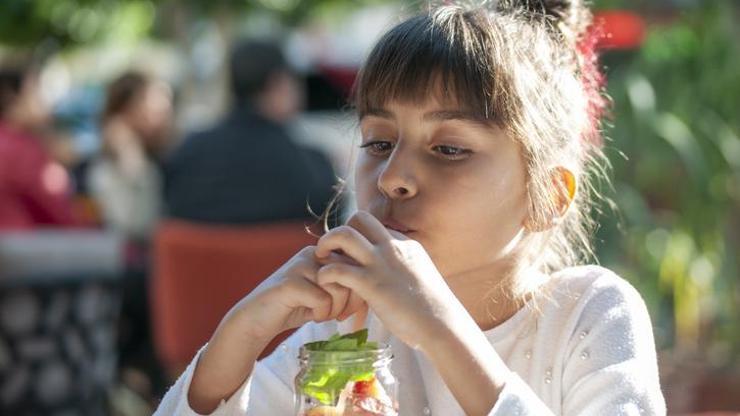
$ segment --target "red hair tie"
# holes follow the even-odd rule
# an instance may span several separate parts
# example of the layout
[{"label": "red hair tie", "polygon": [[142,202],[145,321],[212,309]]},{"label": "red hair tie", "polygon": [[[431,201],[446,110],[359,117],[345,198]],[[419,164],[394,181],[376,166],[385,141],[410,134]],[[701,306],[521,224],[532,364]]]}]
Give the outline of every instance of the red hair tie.
[{"label": "red hair tie", "polygon": [[581,75],[580,79],[587,98],[587,105],[588,125],[587,129],[584,133],[583,139],[600,147],[603,143],[600,131],[600,121],[606,110],[607,105],[607,101],[602,92],[606,85],[606,78],[599,65],[597,46],[604,35],[604,29],[602,24],[594,22],[587,30],[585,34],[580,40],[577,45],[577,51],[579,55],[581,67]]}]

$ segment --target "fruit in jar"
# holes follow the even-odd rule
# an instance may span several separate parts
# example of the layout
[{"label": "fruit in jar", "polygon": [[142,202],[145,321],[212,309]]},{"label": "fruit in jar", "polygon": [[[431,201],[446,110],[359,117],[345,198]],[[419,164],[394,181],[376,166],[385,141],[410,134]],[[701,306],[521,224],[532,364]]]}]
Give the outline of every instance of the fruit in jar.
[{"label": "fruit in jar", "polygon": [[336,407],[334,406],[325,406],[321,405],[313,408],[304,413],[305,416],[343,416],[344,412]]}]

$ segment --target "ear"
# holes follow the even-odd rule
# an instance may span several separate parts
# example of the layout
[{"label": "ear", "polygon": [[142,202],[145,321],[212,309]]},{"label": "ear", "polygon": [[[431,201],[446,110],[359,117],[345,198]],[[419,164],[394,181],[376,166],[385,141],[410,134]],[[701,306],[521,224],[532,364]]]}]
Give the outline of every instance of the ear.
[{"label": "ear", "polygon": [[563,217],[572,203],[576,195],[577,187],[575,176],[572,171],[567,168],[562,166],[558,166],[551,171],[551,180],[552,180],[555,192],[553,193],[554,203],[556,210],[553,216],[559,218]]},{"label": "ear", "polygon": [[530,214],[524,224],[526,229],[533,232],[541,232],[553,227],[562,219],[575,198],[577,187],[576,179],[574,173],[566,167],[558,166],[550,170],[550,176],[552,184],[552,190],[551,194],[554,210],[549,215],[545,215],[545,218],[536,221]]}]

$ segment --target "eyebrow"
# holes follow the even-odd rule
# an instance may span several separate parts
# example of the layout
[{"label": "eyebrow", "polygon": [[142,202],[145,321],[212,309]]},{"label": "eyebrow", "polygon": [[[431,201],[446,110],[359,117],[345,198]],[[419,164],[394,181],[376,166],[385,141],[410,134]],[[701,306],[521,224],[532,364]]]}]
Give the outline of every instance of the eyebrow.
[{"label": "eyebrow", "polygon": [[[457,110],[440,110],[429,112],[424,114],[423,119],[425,121],[439,122],[456,120],[467,122],[486,127],[490,127],[490,121],[482,118],[470,112]],[[395,120],[395,117],[393,113],[387,110],[380,108],[371,108],[362,114],[361,119],[367,116],[373,116],[391,120]]]}]

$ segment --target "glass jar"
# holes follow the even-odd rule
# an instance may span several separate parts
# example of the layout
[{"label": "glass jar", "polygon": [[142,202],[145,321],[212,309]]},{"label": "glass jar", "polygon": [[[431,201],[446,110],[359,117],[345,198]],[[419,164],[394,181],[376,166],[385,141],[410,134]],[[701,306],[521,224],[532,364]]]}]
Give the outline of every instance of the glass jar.
[{"label": "glass jar", "polygon": [[361,351],[313,351],[303,347],[299,351],[300,370],[295,379],[295,407],[297,416],[396,416],[398,412],[397,391],[397,382],[391,371],[390,364],[393,357],[389,345],[380,344],[379,348]]}]

